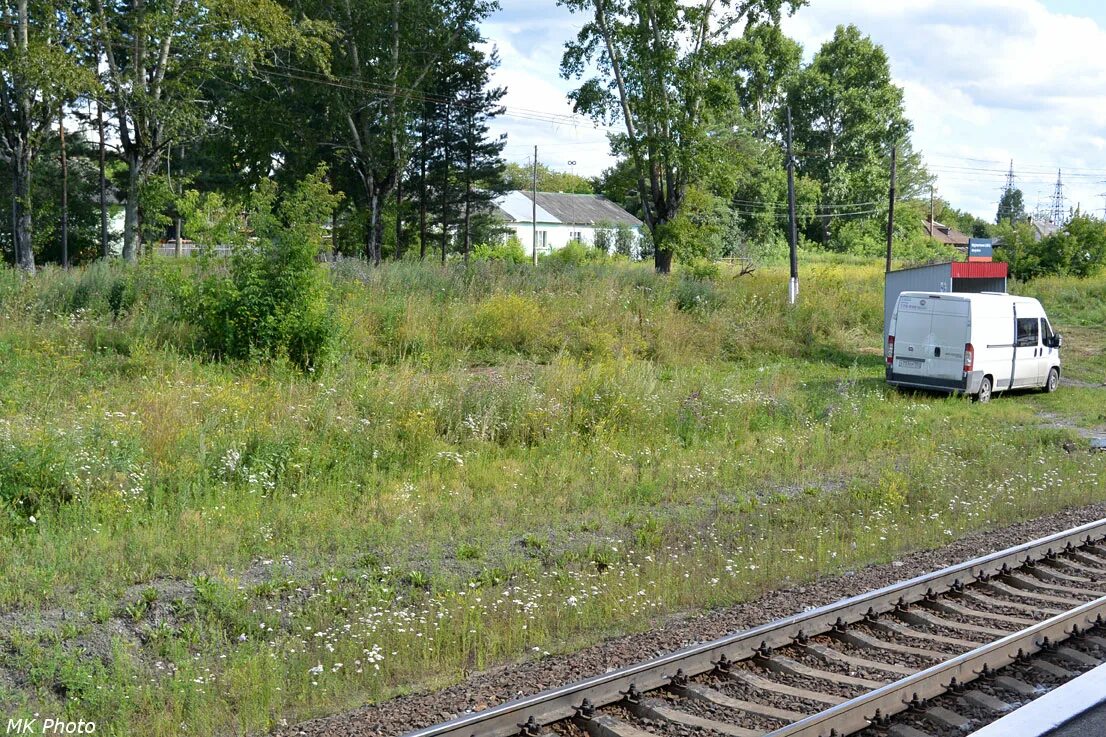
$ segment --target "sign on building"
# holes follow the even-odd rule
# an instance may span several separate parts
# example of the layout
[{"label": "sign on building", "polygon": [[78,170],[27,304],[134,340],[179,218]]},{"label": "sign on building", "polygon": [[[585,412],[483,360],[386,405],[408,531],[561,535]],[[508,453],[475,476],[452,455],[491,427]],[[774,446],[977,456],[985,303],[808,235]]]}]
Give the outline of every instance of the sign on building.
[{"label": "sign on building", "polygon": [[968,245],[968,262],[989,262],[993,260],[993,244],[991,239],[969,238]]}]

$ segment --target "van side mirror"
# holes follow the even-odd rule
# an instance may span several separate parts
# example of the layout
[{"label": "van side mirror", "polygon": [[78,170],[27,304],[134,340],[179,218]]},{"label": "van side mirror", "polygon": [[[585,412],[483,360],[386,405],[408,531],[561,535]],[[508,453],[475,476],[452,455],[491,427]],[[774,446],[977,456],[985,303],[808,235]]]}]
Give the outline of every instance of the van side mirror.
[{"label": "van side mirror", "polygon": [[1050,348],[1060,348],[1062,344],[1062,336],[1059,334],[1055,334],[1049,337],[1046,342],[1046,346]]}]

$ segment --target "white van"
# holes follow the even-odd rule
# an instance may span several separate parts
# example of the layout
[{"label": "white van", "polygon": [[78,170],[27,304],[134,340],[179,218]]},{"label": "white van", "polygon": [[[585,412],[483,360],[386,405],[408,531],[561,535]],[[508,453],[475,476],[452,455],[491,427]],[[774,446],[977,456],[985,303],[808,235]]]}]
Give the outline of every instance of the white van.
[{"label": "white van", "polygon": [[992,392],[1015,388],[1040,388],[1055,392],[1059,382],[1061,337],[1053,331],[1041,304],[1035,299],[999,293],[947,293],[903,292],[899,296],[892,315],[885,353],[887,382],[895,386],[923,388],[966,393],[983,402],[990,400]]}]

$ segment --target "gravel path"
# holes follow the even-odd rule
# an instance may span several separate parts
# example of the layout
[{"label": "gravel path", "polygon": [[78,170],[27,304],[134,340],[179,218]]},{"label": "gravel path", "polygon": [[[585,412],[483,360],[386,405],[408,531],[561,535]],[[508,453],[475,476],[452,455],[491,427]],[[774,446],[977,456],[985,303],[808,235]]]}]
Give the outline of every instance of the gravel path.
[{"label": "gravel path", "polygon": [[348,712],[279,729],[272,734],[281,737],[361,737],[398,735],[452,718],[467,710],[482,710],[507,700],[636,663],[650,656],[679,649],[694,643],[707,641],[853,595],[859,594],[959,562],[1106,517],[1106,502],[1066,511],[992,531],[973,533],[942,548],[905,555],[902,559],[804,585],[771,592],[757,599],[725,609],[666,619],[652,631],[615,638],[570,655],[552,656],[479,673],[446,690],[401,697]]}]

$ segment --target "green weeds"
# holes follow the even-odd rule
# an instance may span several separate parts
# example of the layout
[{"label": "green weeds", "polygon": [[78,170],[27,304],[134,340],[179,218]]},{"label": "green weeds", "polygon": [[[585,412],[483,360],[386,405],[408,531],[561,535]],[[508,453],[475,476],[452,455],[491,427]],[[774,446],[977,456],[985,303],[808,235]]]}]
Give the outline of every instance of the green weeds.
[{"label": "green weeds", "polygon": [[[473,264],[467,268],[398,263],[374,270],[341,263],[330,276],[336,339],[331,357],[306,375],[289,364],[206,361],[168,294],[191,278],[185,266],[154,260],[131,269],[109,264],[24,281],[0,271],[0,482],[6,511],[0,519],[0,607],[10,615],[0,665],[21,686],[0,693],[11,714],[48,711],[97,721],[99,734],[259,733],[277,724],[456,679],[475,669],[650,626],[667,613],[737,602],[769,588],[943,543],[963,533],[1102,499],[1106,455],[1066,450],[1079,426],[1095,426],[1100,389],[1064,387],[1058,394],[1005,396],[983,406],[957,398],[889,391],[882,382],[880,266],[820,262],[805,275],[799,307],[786,308],[786,271],[772,267],[741,278],[725,268],[666,278],[629,264]],[[1094,282],[1050,281],[1039,286],[1074,356],[1081,329],[1095,341]],[[1073,373],[1092,377],[1101,357],[1090,349],[1073,360]],[[49,642],[34,635],[46,624],[58,634]],[[1071,427],[1042,421],[1042,412],[1065,418]]]}]

